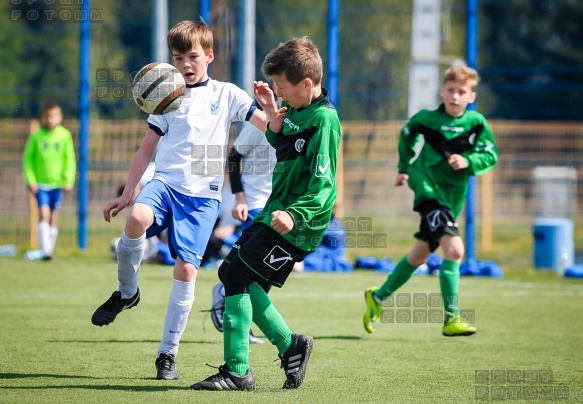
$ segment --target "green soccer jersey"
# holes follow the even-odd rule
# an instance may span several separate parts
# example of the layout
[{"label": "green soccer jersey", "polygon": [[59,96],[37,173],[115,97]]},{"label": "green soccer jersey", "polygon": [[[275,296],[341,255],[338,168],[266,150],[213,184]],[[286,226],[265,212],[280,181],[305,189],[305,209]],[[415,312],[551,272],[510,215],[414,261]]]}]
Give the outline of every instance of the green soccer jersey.
[{"label": "green soccer jersey", "polygon": [[338,151],[341,135],[340,122],[336,111],[329,101],[327,91],[323,88],[323,95],[308,107],[298,111],[285,102],[282,105],[288,108],[281,133],[275,133],[267,129],[266,134],[267,140],[275,148],[277,160],[273,173],[272,192],[262,212],[255,217],[253,221],[268,224],[272,222],[271,213],[278,210],[285,210],[294,218],[294,229],[282,236],[293,245],[305,251],[312,251],[316,250],[329,223],[333,206],[336,198],[336,171]]},{"label": "green soccer jersey", "polygon": [[23,169],[25,180],[27,185],[35,185],[49,189],[61,188],[65,186],[72,187],[75,181],[76,168],[75,153],[72,137],[70,131],[60,125],[49,131],[43,127],[38,130],[30,134],[25,146],[23,157]]},{"label": "green soccer jersey", "polygon": [[[472,175],[480,175],[493,168],[497,161],[498,155],[492,132],[485,117],[477,111],[466,111],[461,117],[455,118],[446,113],[443,104],[436,110],[422,110],[409,119],[402,128],[398,148],[399,154],[398,171],[409,175],[408,184],[414,193],[414,209],[427,200],[435,200],[442,206],[449,208],[455,218],[461,213],[467,190],[468,179]],[[467,160],[468,168],[456,171],[450,167],[447,160],[452,154],[459,154]],[[422,148],[416,152],[416,145],[422,135],[424,142]]]}]

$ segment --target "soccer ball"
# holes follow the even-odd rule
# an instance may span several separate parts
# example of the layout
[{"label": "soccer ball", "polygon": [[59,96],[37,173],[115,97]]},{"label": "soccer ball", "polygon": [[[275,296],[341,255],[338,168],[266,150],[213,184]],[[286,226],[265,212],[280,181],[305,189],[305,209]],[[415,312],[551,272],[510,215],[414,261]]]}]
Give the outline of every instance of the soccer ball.
[{"label": "soccer ball", "polygon": [[165,114],[174,111],[179,108],[183,100],[186,89],[186,84],[182,75],[177,68],[167,63],[155,62],[144,66],[136,75],[133,81],[132,91],[134,100],[139,107],[148,114],[159,115]]},{"label": "soccer ball", "polygon": [[111,259],[117,260],[117,247],[119,242],[121,238],[118,237],[111,240],[109,248],[109,255]]}]

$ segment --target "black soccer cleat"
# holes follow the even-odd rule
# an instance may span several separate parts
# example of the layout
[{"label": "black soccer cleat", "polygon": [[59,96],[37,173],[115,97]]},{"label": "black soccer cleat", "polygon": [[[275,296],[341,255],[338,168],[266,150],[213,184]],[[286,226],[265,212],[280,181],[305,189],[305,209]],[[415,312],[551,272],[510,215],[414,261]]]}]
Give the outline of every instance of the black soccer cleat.
[{"label": "black soccer cleat", "polygon": [[176,372],[175,358],[172,354],[160,353],[159,357],[156,359],[155,363],[157,371],[156,380],[175,380],[179,379],[179,375],[177,371]]},{"label": "black soccer cleat", "polygon": [[288,350],[282,355],[278,355],[281,361],[281,366],[284,370],[286,375],[286,380],[283,386],[284,389],[296,389],[301,385],[305,378],[307,366],[313,347],[313,338],[303,334],[292,334],[292,344]]},{"label": "black soccer cleat", "polygon": [[192,390],[208,390],[212,391],[235,390],[243,391],[246,390],[255,390],[256,384],[252,373],[250,369],[247,372],[245,376],[240,376],[230,371],[225,364],[218,367],[219,372],[215,375],[211,376],[204,380],[194,384],[191,387]]},{"label": "black soccer cleat", "polygon": [[137,306],[140,300],[140,291],[138,289],[135,295],[128,299],[121,299],[121,291],[115,291],[108,300],[95,311],[91,319],[93,324],[100,327],[109,324],[115,320],[116,316],[124,310]]}]

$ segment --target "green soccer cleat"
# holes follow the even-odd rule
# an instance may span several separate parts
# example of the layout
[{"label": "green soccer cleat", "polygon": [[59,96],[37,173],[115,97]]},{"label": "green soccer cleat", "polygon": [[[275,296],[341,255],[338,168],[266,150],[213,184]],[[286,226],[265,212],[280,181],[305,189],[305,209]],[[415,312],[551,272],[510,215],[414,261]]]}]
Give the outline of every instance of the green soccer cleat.
[{"label": "green soccer cleat", "polygon": [[455,336],[469,336],[475,334],[477,331],[476,327],[471,324],[466,322],[462,322],[459,315],[454,317],[450,320],[445,323],[443,328],[442,335],[451,337]]},{"label": "green soccer cleat", "polygon": [[376,301],[373,294],[379,287],[370,287],[366,289],[364,296],[365,298],[366,310],[363,316],[363,323],[365,330],[369,333],[375,332],[377,326],[380,322],[380,313],[382,305]]}]

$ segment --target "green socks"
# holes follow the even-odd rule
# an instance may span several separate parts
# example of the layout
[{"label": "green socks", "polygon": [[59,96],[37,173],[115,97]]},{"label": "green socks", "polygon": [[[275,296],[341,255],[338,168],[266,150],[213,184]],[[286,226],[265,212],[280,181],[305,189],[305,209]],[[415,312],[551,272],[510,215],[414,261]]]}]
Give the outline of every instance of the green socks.
[{"label": "green socks", "polygon": [[382,301],[392,294],[394,292],[409,280],[417,268],[410,265],[407,260],[407,255],[399,261],[397,265],[393,271],[389,276],[386,282],[378,289],[374,293],[375,297]]},{"label": "green socks", "polygon": [[252,283],[249,287],[250,298],[253,306],[253,321],[259,328],[272,344],[276,346],[280,354],[285,353],[292,344],[292,332],[285,322],[283,318],[276,309],[263,289],[256,283]]},{"label": "green socks", "polygon": [[292,343],[292,332],[274,306],[265,292],[256,282],[249,286],[249,294],[243,294],[225,297],[225,309],[223,317],[224,347],[224,359],[230,371],[244,377],[249,368],[249,331],[253,320],[272,344],[276,346],[280,354],[286,353]]},{"label": "green socks", "polygon": [[[444,321],[448,321],[454,316],[459,314],[458,300],[459,286],[459,273],[460,263],[444,259],[441,266],[439,275],[440,285],[445,313]],[[398,263],[394,270],[389,276],[385,283],[374,292],[374,296],[381,302],[388,297],[409,280],[416,269],[408,263],[406,255]]]},{"label": "green socks", "polygon": [[460,263],[444,259],[440,268],[439,278],[445,313],[444,319],[447,323],[453,316],[457,316],[459,313],[458,301],[459,285],[459,273]]},{"label": "green socks", "polygon": [[241,295],[230,296],[225,298],[225,309],[223,317],[224,347],[224,359],[229,370],[239,375],[244,376],[247,372],[249,368],[249,332],[251,327],[252,317],[252,309],[251,300],[249,294],[239,294]]}]

